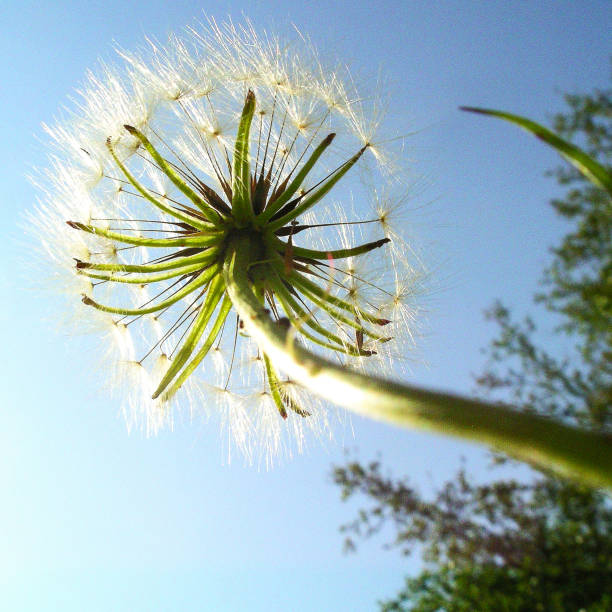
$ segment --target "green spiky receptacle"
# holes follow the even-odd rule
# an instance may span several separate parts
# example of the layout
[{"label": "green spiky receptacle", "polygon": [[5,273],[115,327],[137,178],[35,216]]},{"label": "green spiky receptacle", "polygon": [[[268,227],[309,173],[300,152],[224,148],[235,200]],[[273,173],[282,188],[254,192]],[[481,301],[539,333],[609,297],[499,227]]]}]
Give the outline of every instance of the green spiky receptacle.
[{"label": "green spiky receptacle", "polygon": [[[114,162],[132,188],[180,230],[180,236],[165,238],[127,235],[104,227],[69,221],[72,228],[120,243],[173,251],[147,264],[114,264],[77,261],[76,270],[86,277],[104,282],[144,285],[176,279],[180,285],[170,297],[164,297],[137,308],[101,304],[89,296],[83,296],[84,303],[105,312],[126,317],[136,317],[164,311],[177,302],[195,295],[201,302],[194,310],[191,322],[176,348],[176,353],[153,393],[153,399],[172,397],[201,362],[217,339],[231,310],[231,302],[223,274],[223,264],[235,239],[248,239],[250,246],[249,275],[262,303],[268,301],[276,318],[282,313],[304,338],[315,344],[342,355],[367,357],[376,353],[374,347],[364,348],[363,337],[371,344],[388,341],[389,337],[375,330],[390,322],[374,314],[360,311],[353,303],[331,295],[307,277],[318,278],[317,260],[342,259],[362,255],[385,245],[389,240],[383,239],[348,248],[324,251],[293,246],[292,237],[310,226],[300,226],[296,219],[322,199],[361,157],[365,147],[309,190],[303,190],[303,183],[335,136],[330,133],[304,160],[300,167],[283,168],[287,176],[282,177],[274,159],[256,169],[251,168],[250,149],[250,129],[256,106],[255,94],[249,90],[243,108],[234,147],[230,176],[222,181],[232,187],[222,196],[201,181],[190,185],[172,163],[164,158],[145,134],[133,126],[125,125],[125,130],[136,139],[157,167],[188,200],[189,204],[169,203],[153,193],[139,181],[120,159],[111,140],[107,140],[107,147]],[[288,410],[303,416],[309,413],[281,391],[275,367],[264,354],[268,384],[280,416],[287,418]],[[335,320],[353,331],[354,340],[320,325],[307,305],[308,301],[322,308]]]},{"label": "green spiky receptacle", "polygon": [[[568,427],[538,417],[463,398],[402,385],[342,368],[301,346],[300,338],[339,354],[363,357],[374,355],[376,345],[390,340],[379,330],[390,321],[332,294],[320,281],[319,260],[355,257],[386,245],[388,238],[352,247],[326,251],[293,246],[292,235],[310,227],[296,225],[297,218],[320,201],[362,156],[365,146],[308,191],[300,191],[303,182],[333,139],[333,133],[325,138],[299,168],[294,167],[272,185],[274,160],[267,169],[262,162],[259,173],[251,167],[249,131],[256,107],[256,97],[250,90],[242,110],[229,178],[223,180],[225,200],[201,180],[190,186],[138,128],[125,126],[190,204],[166,203],[142,185],[122,163],[109,140],[108,147],[112,157],[126,179],[146,201],[166,215],[181,231],[180,237],[163,238],[136,237],[94,225],[69,222],[70,227],[121,243],[172,250],[155,263],[135,265],[99,264],[77,260],[78,273],[107,282],[148,284],[175,278],[182,284],[173,295],[138,308],[109,307],[84,296],[85,304],[129,318],[160,312],[179,300],[195,294],[200,304],[192,310],[192,319],[152,397],[167,398],[175,394],[207,355],[233,308],[263,353],[270,393],[281,417],[285,419],[292,413],[306,418],[309,414],[281,389],[277,368],[284,371],[310,391],[365,415],[408,426],[417,426],[482,442],[515,456],[601,486],[612,487],[612,456],[609,437]],[[351,342],[317,322],[312,310],[304,307],[308,301],[354,332]],[[363,338],[370,339],[365,349]]]}]

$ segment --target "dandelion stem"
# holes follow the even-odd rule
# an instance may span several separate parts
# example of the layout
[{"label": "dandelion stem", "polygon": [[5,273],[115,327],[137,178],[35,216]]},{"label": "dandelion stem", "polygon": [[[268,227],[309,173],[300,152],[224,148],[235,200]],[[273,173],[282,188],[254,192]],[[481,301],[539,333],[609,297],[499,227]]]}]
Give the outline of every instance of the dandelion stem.
[{"label": "dandelion stem", "polygon": [[224,266],[224,276],[228,294],[246,329],[264,353],[292,379],[325,398],[364,416],[408,427],[417,427],[463,438],[487,445],[522,460],[596,486],[602,486],[612,489],[612,436],[567,426],[551,419],[472,399],[401,384],[378,377],[365,375],[333,363],[306,350],[298,344],[288,330],[271,319],[256,297],[247,272],[252,250],[249,237],[239,237],[230,244]]}]

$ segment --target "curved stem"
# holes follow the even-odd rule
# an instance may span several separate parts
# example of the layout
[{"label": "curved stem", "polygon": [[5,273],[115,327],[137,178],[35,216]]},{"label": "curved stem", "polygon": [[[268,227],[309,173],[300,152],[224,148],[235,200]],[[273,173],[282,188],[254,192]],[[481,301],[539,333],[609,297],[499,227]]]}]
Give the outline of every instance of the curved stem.
[{"label": "curved stem", "polygon": [[612,436],[567,426],[550,419],[463,397],[401,384],[378,377],[365,375],[337,365],[306,350],[295,342],[291,333],[271,319],[257,299],[247,274],[251,248],[248,238],[238,238],[229,246],[224,267],[224,276],[228,294],[248,332],[272,361],[293,379],[320,396],[362,415],[404,426],[414,426],[486,444],[498,450],[538,466],[587,483],[612,489]]}]

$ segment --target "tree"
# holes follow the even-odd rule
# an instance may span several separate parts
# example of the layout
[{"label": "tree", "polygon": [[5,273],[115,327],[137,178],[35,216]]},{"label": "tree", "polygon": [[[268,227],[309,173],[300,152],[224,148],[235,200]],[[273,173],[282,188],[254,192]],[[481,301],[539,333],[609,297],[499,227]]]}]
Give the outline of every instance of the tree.
[{"label": "tree", "polygon": [[[355,460],[333,469],[334,482],[341,487],[343,500],[361,494],[372,504],[344,527],[347,548],[355,548],[357,539],[373,536],[390,523],[396,532],[392,544],[408,556],[418,544],[428,565],[417,577],[407,577],[405,587],[395,598],[380,605],[382,610],[463,611],[583,610],[593,612],[612,609],[612,506],[604,494],[540,471],[528,482],[502,477],[485,485],[477,484],[462,470],[427,500],[405,480],[385,475],[379,461],[363,465]],[[544,272],[540,290],[534,301],[560,319],[556,333],[567,339],[568,351],[561,356],[536,339],[536,326],[530,317],[517,323],[507,308],[497,302],[487,315],[498,325],[498,333],[488,350],[489,364],[477,381],[479,390],[490,398],[505,400],[526,411],[534,411],[569,423],[604,432],[612,432],[612,200],[610,194],[584,177],[576,168],[565,165],[550,172],[567,191],[564,198],[551,201],[554,210],[573,225],[571,230],[552,251],[552,262]],[[612,88],[583,95],[565,95],[568,111],[553,118],[553,128],[562,138],[572,140],[610,173],[612,169]],[[494,463],[504,463],[508,458],[497,456]]]}]

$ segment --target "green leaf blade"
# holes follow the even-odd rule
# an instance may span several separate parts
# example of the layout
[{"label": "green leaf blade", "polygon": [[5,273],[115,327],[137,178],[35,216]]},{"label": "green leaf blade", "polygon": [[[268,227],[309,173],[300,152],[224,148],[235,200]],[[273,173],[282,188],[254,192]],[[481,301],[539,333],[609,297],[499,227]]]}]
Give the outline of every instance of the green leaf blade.
[{"label": "green leaf blade", "polygon": [[602,165],[581,149],[574,145],[564,140],[550,130],[531,120],[521,116],[497,110],[472,107],[459,107],[463,111],[501,118],[522,128],[558,151],[567,161],[573,165],[589,180],[594,184],[604,190],[612,197],[612,174]]}]

